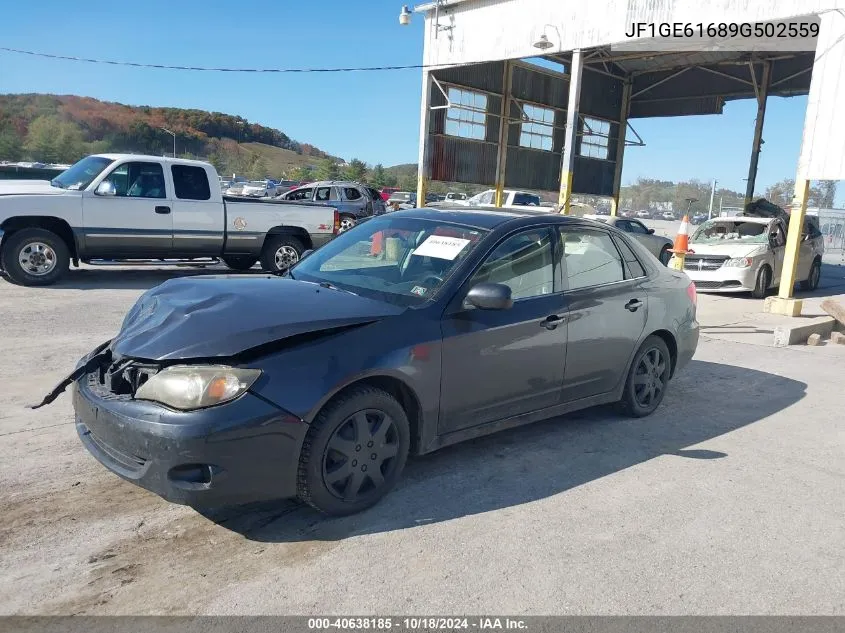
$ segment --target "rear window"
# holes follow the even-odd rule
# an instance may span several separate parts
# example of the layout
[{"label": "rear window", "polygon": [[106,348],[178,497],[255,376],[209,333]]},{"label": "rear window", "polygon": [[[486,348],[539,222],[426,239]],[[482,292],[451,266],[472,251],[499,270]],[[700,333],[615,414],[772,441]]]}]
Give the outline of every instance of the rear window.
[{"label": "rear window", "polygon": [[171,170],[174,182],[175,194],[178,199],[197,200],[209,200],[211,196],[209,184],[205,169],[197,166],[181,165],[172,165]]},{"label": "rear window", "polygon": [[360,199],[362,196],[361,192],[357,188],[351,187],[344,187],[344,194],[346,199],[352,201]]}]

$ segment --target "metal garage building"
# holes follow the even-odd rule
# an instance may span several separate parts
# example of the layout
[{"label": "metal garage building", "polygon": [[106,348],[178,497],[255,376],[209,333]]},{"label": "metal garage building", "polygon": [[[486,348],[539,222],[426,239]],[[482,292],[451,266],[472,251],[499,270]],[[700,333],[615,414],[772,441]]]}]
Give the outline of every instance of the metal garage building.
[{"label": "metal garage building", "polygon": [[[649,117],[720,114],[727,100],[757,99],[758,111],[749,167],[747,198],[753,195],[767,96],[809,95],[781,288],[778,310],[794,314],[801,304],[791,300],[797,254],[810,180],[845,180],[845,48],[845,0],[565,0],[437,0],[414,8],[425,17],[418,198],[424,200],[429,180],[493,184],[499,205],[503,188],[558,190],[562,212],[568,213],[572,194],[610,196],[616,213],[625,146],[640,142],[629,121]],[[542,58],[541,66],[526,60]]]}]

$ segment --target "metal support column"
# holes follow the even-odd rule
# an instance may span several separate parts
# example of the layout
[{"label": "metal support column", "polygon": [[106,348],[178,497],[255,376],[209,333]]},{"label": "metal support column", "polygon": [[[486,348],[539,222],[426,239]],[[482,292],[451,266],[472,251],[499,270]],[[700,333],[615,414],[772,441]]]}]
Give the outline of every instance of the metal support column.
[{"label": "metal support column", "polygon": [[569,215],[570,211],[575,152],[575,147],[577,139],[579,117],[578,113],[580,98],[583,59],[581,49],[573,51],[570,73],[570,78],[564,150],[562,160],[559,199],[560,213]]},{"label": "metal support column", "polygon": [[624,81],[619,123],[619,129],[616,150],[616,160],[612,193],[611,208],[611,216],[618,216],[619,197],[620,193],[624,154],[626,143],[627,124],[630,106],[632,91],[632,81],[629,77]]},{"label": "metal support column", "polygon": [[495,183],[495,206],[500,208],[503,204],[508,143],[510,124],[510,114],[513,64],[509,60],[504,62],[503,91],[499,122],[499,129]]},{"label": "metal support column", "polygon": [[417,207],[424,207],[426,198],[431,171],[429,150],[428,146],[431,114],[430,104],[432,85],[432,78],[430,73],[427,69],[423,69],[422,78],[422,89],[418,168],[417,199]]},{"label": "metal support column", "polygon": [[790,299],[793,295],[800,246],[810,189],[810,181],[804,178],[796,180],[792,209],[789,221],[784,258],[778,295],[782,299]]},{"label": "metal support column", "polygon": [[752,65],[752,71],[758,106],[749,168],[745,198],[745,205],[749,204],[753,198],[758,167],[759,155],[762,143],[762,134],[767,102],[767,97],[771,79],[771,61],[764,61],[763,65],[762,76],[759,86],[756,82],[756,71]]}]

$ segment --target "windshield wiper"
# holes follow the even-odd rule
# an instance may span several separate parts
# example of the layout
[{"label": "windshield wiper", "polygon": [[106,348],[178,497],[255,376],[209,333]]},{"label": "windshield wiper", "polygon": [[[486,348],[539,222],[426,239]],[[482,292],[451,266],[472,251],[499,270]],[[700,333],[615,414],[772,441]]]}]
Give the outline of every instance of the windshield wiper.
[{"label": "windshield wiper", "polygon": [[343,289],[336,286],[327,281],[321,281],[317,284],[323,288],[335,290],[352,294],[357,296],[356,293],[349,290]]},{"label": "windshield wiper", "polygon": [[64,187],[61,183],[61,182],[56,179],[52,179],[50,182],[51,186],[52,186],[65,189],[64,188]]}]

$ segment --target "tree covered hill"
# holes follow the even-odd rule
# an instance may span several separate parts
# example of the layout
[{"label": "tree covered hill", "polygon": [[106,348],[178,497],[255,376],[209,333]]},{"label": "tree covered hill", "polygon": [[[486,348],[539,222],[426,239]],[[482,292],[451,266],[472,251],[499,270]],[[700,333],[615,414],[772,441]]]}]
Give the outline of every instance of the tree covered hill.
[{"label": "tree covered hill", "polygon": [[0,96],[0,159],[13,161],[25,159],[42,162],[71,163],[87,153],[111,151],[159,155],[173,153],[173,137],[160,128],[172,130],[177,136],[177,155],[210,158],[222,172],[260,172],[264,158],[258,153],[238,150],[239,143],[254,143],[286,150],[316,163],[333,157],[312,145],[295,141],[279,130],[250,122],[242,117],[202,110],[125,105],[72,95],[9,94]]}]

